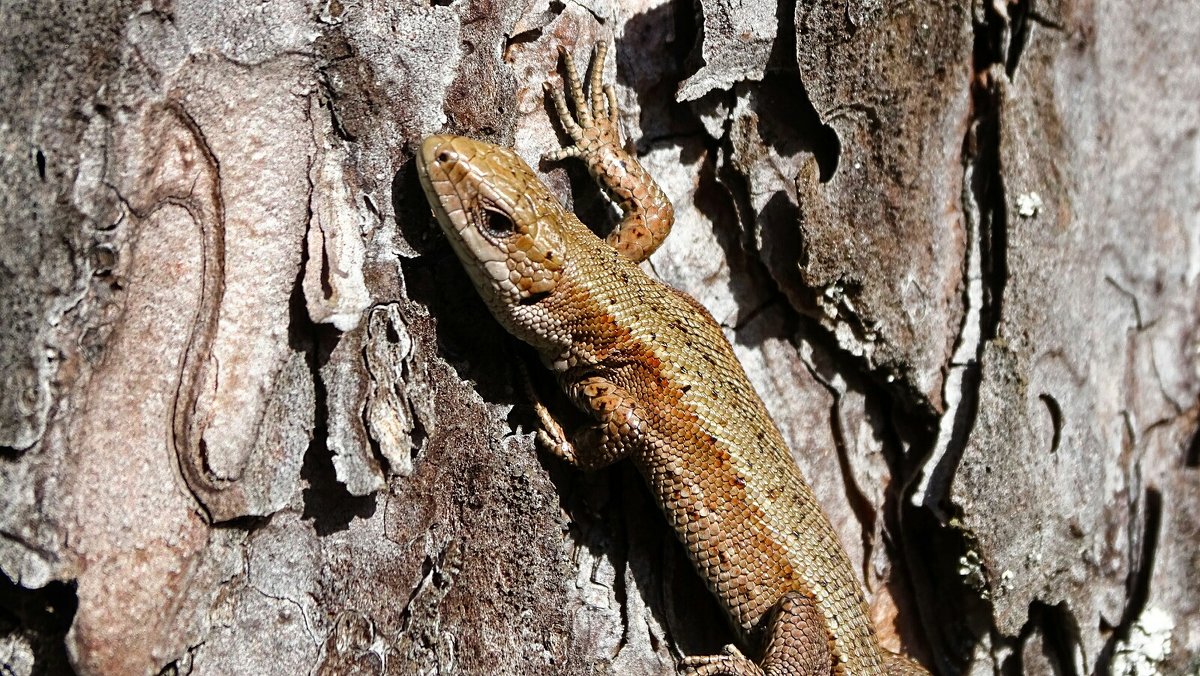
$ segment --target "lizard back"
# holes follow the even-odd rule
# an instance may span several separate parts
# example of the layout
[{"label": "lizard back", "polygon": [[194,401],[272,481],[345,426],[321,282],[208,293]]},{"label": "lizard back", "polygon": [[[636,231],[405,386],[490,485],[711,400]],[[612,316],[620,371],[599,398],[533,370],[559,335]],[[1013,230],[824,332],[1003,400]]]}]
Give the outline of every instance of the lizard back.
[{"label": "lizard back", "polygon": [[864,601],[850,561],[811,490],[799,472],[780,433],[748,379],[723,331],[703,306],[689,296],[654,279],[614,252],[568,213],[566,266],[558,291],[546,299],[572,335],[569,355],[545,354],[549,363],[567,364],[558,374],[566,390],[585,378],[600,376],[628,392],[644,425],[629,440],[628,451],[702,577],[745,635],[757,635],[782,595],[793,590],[812,595],[831,630],[831,651],[848,674],[880,673],[882,662]]}]

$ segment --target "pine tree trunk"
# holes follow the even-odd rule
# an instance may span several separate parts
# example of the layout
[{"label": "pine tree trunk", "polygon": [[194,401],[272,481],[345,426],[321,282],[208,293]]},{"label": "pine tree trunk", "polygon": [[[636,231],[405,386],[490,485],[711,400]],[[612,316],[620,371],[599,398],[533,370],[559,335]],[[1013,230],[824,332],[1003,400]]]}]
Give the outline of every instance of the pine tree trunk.
[{"label": "pine tree trunk", "polygon": [[537,449],[521,363],[542,379],[528,352],[491,320],[432,218],[414,173],[413,150],[428,133],[457,133],[511,146],[538,168],[550,189],[599,232],[614,223],[614,211],[577,166],[536,161],[565,140],[540,87],[561,81],[558,44],[584,64],[596,41],[616,41],[605,78],[616,85],[625,137],[677,206],[677,228],[646,268],[706,305],[724,328],[858,566],[882,640],[943,674],[1197,673],[1200,659],[1200,171],[1200,7],[1193,2],[828,2],[453,0],[432,2],[44,2],[0,5],[0,368],[0,661],[10,673],[672,674],[681,655],[714,653],[735,636],[630,467],[580,474]]}]

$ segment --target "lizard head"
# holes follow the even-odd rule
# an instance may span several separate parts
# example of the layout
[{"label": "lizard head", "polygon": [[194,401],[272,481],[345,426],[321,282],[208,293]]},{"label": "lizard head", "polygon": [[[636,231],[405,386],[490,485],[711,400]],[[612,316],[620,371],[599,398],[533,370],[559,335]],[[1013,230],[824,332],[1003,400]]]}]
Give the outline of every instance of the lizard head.
[{"label": "lizard head", "polygon": [[497,294],[516,303],[528,303],[552,291],[563,269],[563,239],[553,226],[562,212],[562,208],[521,157],[509,149],[461,136],[430,136],[423,141],[418,159],[421,184],[438,220],[467,271],[485,296]]},{"label": "lizard head", "polygon": [[437,135],[424,139],[417,157],[419,178],[437,219],[477,289],[494,314],[512,330],[520,322],[506,321],[517,314],[532,311],[532,306],[552,293],[563,274],[566,248],[560,226],[566,213],[529,167],[514,151],[460,136]]}]

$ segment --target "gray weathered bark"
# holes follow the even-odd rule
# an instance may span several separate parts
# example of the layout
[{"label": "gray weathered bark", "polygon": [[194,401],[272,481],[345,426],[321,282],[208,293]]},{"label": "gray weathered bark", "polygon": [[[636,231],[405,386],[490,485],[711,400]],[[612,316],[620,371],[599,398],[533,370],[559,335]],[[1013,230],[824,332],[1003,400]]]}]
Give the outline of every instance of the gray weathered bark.
[{"label": "gray weathered bark", "polygon": [[713,652],[733,636],[629,467],[580,475],[535,449],[519,363],[529,355],[490,320],[431,219],[413,172],[412,152],[423,135],[449,131],[514,146],[587,221],[603,229],[614,213],[579,170],[535,161],[563,140],[540,91],[560,76],[554,48],[565,44],[582,64],[596,40],[616,41],[607,77],[616,83],[626,136],[677,206],[678,226],[647,269],[700,299],[723,325],[858,565],[882,639],[945,674],[1198,673],[1200,662],[1200,200],[1200,8],[1193,2],[864,1],[432,2],[59,2],[0,5],[0,317],[0,661],[13,673],[671,673],[680,655]]}]

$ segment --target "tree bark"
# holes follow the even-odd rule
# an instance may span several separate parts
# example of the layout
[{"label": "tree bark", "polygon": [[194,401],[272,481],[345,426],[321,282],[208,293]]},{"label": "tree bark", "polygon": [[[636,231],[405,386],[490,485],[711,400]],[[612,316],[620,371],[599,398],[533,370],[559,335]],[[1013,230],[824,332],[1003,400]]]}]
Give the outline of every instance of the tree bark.
[{"label": "tree bark", "polygon": [[1200,158],[1200,7],[1191,2],[828,2],[461,0],[423,2],[42,2],[0,6],[0,143],[0,661],[10,673],[673,673],[680,656],[715,652],[735,636],[630,467],[579,474],[538,450],[521,366],[531,354],[492,322],[433,220],[416,178],[412,155],[424,135],[454,132],[514,147],[567,205],[602,233],[616,218],[579,167],[537,161],[566,139],[542,95],[542,82],[559,83],[558,44],[583,64],[597,41],[616,43],[604,76],[616,85],[625,137],[676,205],[677,227],[646,269],[701,301],[721,323],[858,567],[884,645],[914,655],[938,674],[1196,673],[1200,660]]}]

